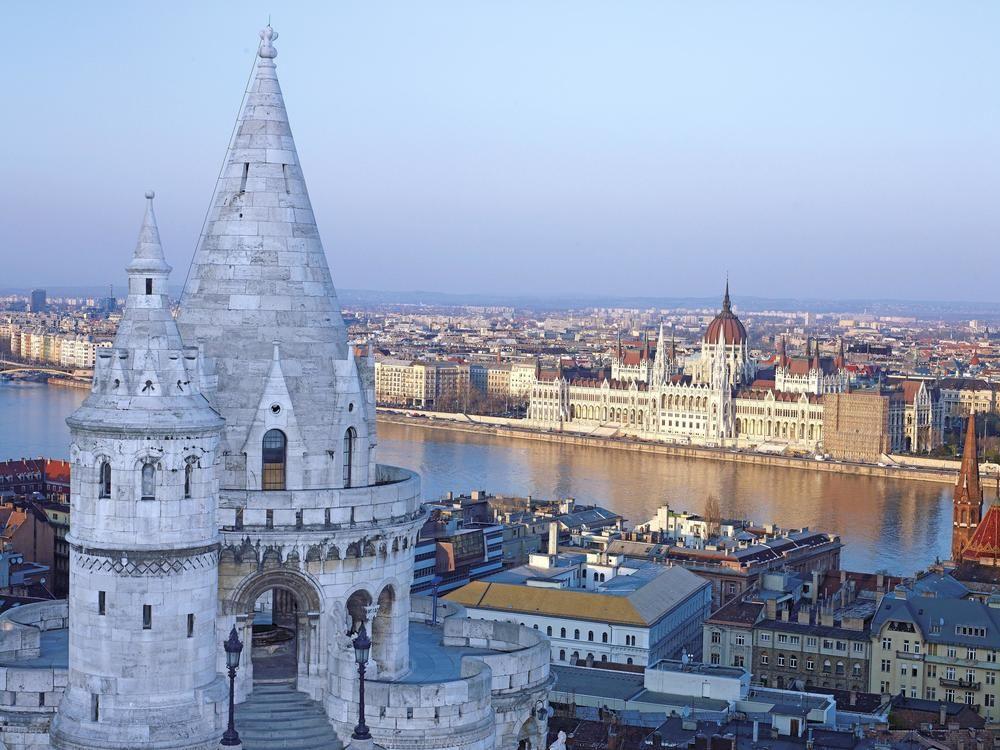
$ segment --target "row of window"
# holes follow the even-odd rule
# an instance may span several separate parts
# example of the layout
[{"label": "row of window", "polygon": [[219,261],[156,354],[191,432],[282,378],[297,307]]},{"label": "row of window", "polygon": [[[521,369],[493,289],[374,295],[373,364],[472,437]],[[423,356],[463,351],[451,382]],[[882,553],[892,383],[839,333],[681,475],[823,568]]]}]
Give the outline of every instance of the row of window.
[{"label": "row of window", "polygon": [[[637,639],[636,635],[625,635],[625,645],[630,646],[637,646]],[[581,632],[578,628],[573,630],[573,640],[581,640]],[[595,642],[595,635],[594,631],[588,631],[587,636],[587,640],[591,642]],[[564,627],[559,630],[559,637],[564,639],[567,638],[567,629]],[[606,644],[609,643],[609,636],[606,632],[601,634],[601,642]],[[552,637],[554,633],[553,626],[546,626],[546,635]],[[533,627],[536,630],[540,629],[536,623]]]},{"label": "row of window", "polygon": [[[846,641],[823,638],[822,643],[823,649],[847,652],[848,645]],[[776,639],[777,644],[799,645],[801,641],[799,636],[782,633],[778,633]],[[853,641],[850,649],[855,653],[865,653],[865,643],[860,641]],[[807,636],[805,643],[806,647],[818,647],[819,639],[814,636]],[[771,633],[759,633],[758,641],[762,643],[771,643]],[[737,635],[737,645],[743,645],[742,635]],[[713,639],[713,643],[718,642]]]},{"label": "row of window", "polygon": [[[144,604],[142,608],[142,629],[147,630],[152,630],[153,614],[152,605]],[[105,591],[98,591],[98,599],[97,603],[98,615],[103,616],[107,615],[107,597]],[[195,620],[195,615],[192,613],[187,613],[187,637],[192,638],[194,634]]]},{"label": "row of window", "polygon": [[[262,441],[262,490],[284,490],[286,486],[287,438],[281,430],[273,429],[266,432]],[[342,478],[344,488],[353,487],[353,467],[357,436],[356,430],[351,426],[345,433],[343,441],[343,465]],[[155,499],[156,469],[153,463],[144,463],[141,472],[141,496],[143,500]],[[110,462],[105,461],[100,464],[100,498],[110,498],[112,491],[112,475]],[[191,497],[194,464],[189,460],[185,467],[184,492],[185,500]]]},{"label": "row of window", "polygon": [[[776,655],[776,666],[783,667],[787,665],[790,669],[798,669],[798,656],[793,654],[787,656],[784,654],[780,653]],[[834,666],[829,659],[824,661],[820,670],[825,673],[834,673],[838,675],[842,675],[846,674],[845,663],[838,661]],[[852,665],[852,675],[855,677],[860,677],[864,668],[859,662]],[[804,667],[808,671],[814,671],[816,666],[814,659],[806,659]],[[760,664],[767,666],[770,662],[770,655],[763,652],[760,656]]]},{"label": "row of window", "polygon": [[[156,466],[152,463],[144,463],[141,470],[141,499],[146,500],[155,499],[156,477]],[[100,478],[100,485],[99,498],[110,498],[112,494],[112,473],[110,461],[103,461],[100,466],[99,472]],[[194,461],[190,460],[185,464],[184,485],[184,498],[189,500],[192,496],[192,490],[194,466]]]},{"label": "row of window", "polygon": [[[575,663],[580,659],[580,655],[578,651],[573,651],[570,657],[570,662]],[[559,661],[563,662],[567,661],[565,649],[559,649]],[[596,659],[594,653],[588,653],[586,658],[592,661]],[[625,663],[629,665],[635,664],[632,657],[628,657]],[[607,662],[608,658],[606,654],[602,654],[600,660],[602,662]]]}]

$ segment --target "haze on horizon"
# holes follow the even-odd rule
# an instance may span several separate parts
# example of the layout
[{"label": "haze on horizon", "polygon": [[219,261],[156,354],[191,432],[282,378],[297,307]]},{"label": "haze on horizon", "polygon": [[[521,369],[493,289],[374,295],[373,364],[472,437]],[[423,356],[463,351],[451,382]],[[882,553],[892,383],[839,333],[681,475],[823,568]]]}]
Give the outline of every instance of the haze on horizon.
[{"label": "haze on horizon", "polygon": [[339,288],[677,297],[718,295],[728,270],[735,296],[996,300],[990,264],[1000,245],[1000,99],[997,94],[999,4],[959,1],[942,5],[851,1],[825,4],[567,0],[553,2],[452,0],[267,4],[251,0],[241,3],[15,5],[5,12],[8,79],[0,286],[119,284],[141,221],[144,190],[155,188],[161,233],[177,285],[184,279],[268,12],[278,34],[278,72],[334,280]]}]

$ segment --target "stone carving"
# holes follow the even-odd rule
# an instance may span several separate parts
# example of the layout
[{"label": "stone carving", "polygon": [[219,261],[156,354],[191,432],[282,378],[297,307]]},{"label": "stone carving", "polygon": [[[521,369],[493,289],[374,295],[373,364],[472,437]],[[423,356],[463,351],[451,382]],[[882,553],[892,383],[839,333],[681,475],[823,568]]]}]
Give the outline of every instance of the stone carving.
[{"label": "stone carving", "polygon": [[556,740],[549,746],[549,750],[566,750],[566,746],[567,736],[564,731],[560,730],[557,735]]}]

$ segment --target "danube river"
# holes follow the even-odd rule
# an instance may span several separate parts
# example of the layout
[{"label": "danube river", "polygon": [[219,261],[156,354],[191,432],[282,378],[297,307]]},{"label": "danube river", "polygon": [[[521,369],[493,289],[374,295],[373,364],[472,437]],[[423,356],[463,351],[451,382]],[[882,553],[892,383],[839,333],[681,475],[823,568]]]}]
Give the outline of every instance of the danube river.
[{"label": "danube river", "polygon": [[[950,486],[926,482],[865,478],[839,474],[644,454],[625,451],[502,438],[414,426],[383,424],[380,428],[379,461],[418,470],[423,478],[424,497],[435,498],[446,492],[483,489],[500,494],[533,496],[545,499],[571,496],[582,502],[603,504],[634,522],[646,521],[663,502],[676,509],[701,510],[707,497],[716,495],[725,514],[789,526],[806,526],[838,533],[846,544],[843,557],[846,568],[908,574],[950,554]],[[0,458],[30,456],[67,457],[68,435],[64,420],[84,397],[87,391],[43,385],[0,382]]]}]

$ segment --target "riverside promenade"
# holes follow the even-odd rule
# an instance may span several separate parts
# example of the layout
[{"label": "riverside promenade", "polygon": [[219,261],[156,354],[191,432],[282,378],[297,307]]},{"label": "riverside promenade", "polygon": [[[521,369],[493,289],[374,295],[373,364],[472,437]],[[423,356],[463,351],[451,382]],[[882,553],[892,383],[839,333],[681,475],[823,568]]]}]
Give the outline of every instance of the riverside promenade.
[{"label": "riverside promenade", "polygon": [[[721,448],[679,444],[640,439],[636,437],[539,429],[518,424],[524,420],[499,417],[440,412],[417,412],[413,410],[379,407],[377,417],[380,422],[470,433],[491,435],[517,439],[671,456],[850,475],[953,484],[957,479],[960,462],[904,456],[890,456],[896,463],[883,466],[871,464],[762,453],[747,449]],[[994,473],[984,473],[984,477],[994,478]]]}]

